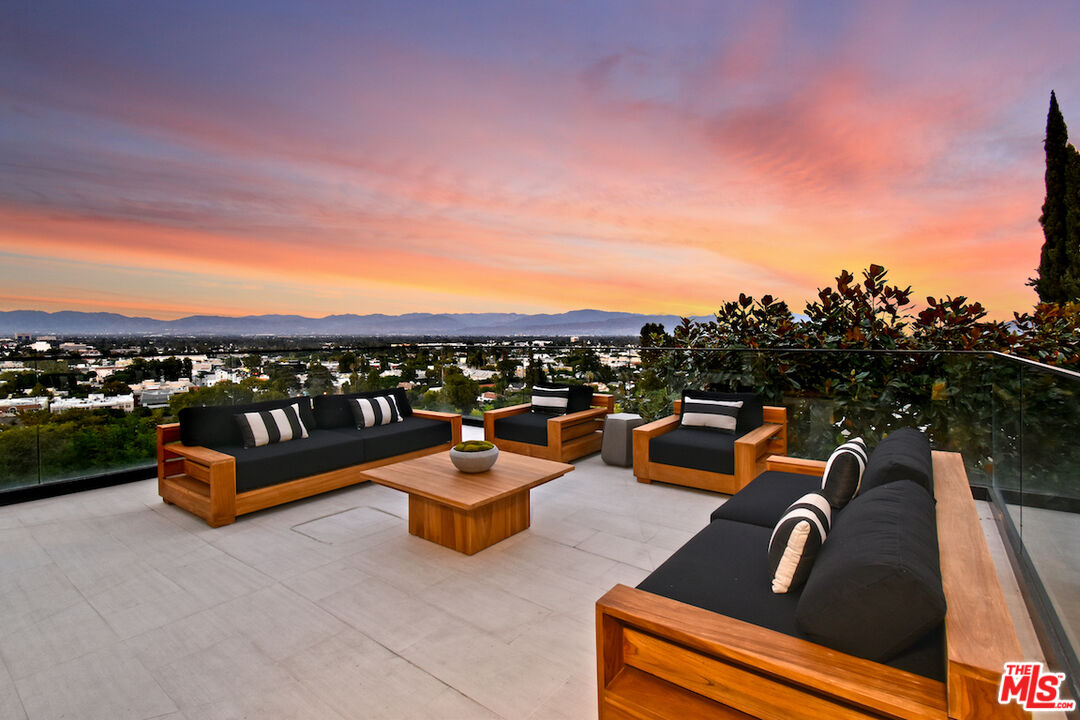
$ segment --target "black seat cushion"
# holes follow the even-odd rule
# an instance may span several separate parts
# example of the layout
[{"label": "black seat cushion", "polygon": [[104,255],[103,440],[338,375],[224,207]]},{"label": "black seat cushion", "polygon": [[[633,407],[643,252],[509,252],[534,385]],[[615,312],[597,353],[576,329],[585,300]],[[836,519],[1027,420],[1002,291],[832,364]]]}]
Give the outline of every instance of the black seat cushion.
[{"label": "black seat cushion", "polygon": [[360,437],[363,447],[365,463],[432,447],[452,441],[450,423],[433,419],[410,416],[400,422],[360,429],[340,429],[333,431],[342,435],[352,435]]},{"label": "black seat cushion", "polygon": [[309,437],[288,442],[250,448],[245,448],[240,445],[214,447],[218,451],[234,456],[236,460],[236,489],[238,493],[269,486],[365,462],[364,447],[359,438],[359,431],[355,431],[352,437],[333,431],[315,429],[309,433]]},{"label": "black seat cushion", "polygon": [[813,476],[777,471],[765,471],[714,511],[711,515],[711,520],[728,519],[772,529],[792,502],[806,494],[821,489],[821,479]]},{"label": "black seat cushion", "polygon": [[741,401],[743,404],[738,413],[735,434],[740,436],[762,425],[763,421],[763,402],[761,397],[755,393],[705,391],[692,389],[686,389],[683,393],[683,399],[690,398],[726,401]]},{"label": "black seat cushion", "polygon": [[[785,594],[774,594],[771,590],[768,563],[768,544],[772,529],[722,519],[709,524],[638,585],[639,589],[802,639],[810,639],[796,626],[795,613],[804,587]],[[913,646],[887,662],[890,666],[943,682],[945,673],[943,623]]]},{"label": "black seat cushion", "polygon": [[868,461],[863,475],[860,493],[864,493],[877,487],[899,480],[910,480],[920,485],[933,497],[933,467],[931,449],[927,436],[914,428],[905,427],[894,430],[878,443]]},{"label": "black seat cushion", "polygon": [[691,539],[637,586],[641,589],[789,635],[801,636],[795,621],[795,612],[799,596],[798,592],[776,594],[772,592],[768,558],[768,548],[772,529],[728,520],[711,523]]},{"label": "black seat cushion", "polygon": [[264,411],[271,410],[298,403],[300,410],[300,417],[309,432],[317,427],[316,420],[312,411],[311,398],[303,396],[299,397],[236,405],[222,405],[184,408],[180,410],[178,417],[180,424],[180,438],[183,445],[208,447],[229,446],[242,446],[244,440],[234,417],[240,413]]},{"label": "black seat cushion", "polygon": [[403,417],[408,417],[412,415],[412,409],[408,399],[407,392],[402,388],[394,388],[389,390],[368,391],[338,395],[330,395],[318,396],[314,398],[314,418],[319,428],[330,429],[357,426],[348,400],[358,398],[368,398],[383,395],[393,395],[398,409]]},{"label": "black seat cushion", "polygon": [[712,428],[678,427],[673,430],[651,439],[649,445],[649,459],[653,462],[726,474],[734,474],[734,444],[737,436]]},{"label": "black seat cushion", "polygon": [[495,420],[494,431],[496,439],[501,439],[538,445],[547,445],[547,421],[550,416],[537,413],[526,412]]},{"label": "black seat cushion", "polygon": [[913,481],[899,480],[858,495],[835,519],[833,529],[819,554],[802,593],[797,612],[798,627],[818,643],[874,661],[885,661],[915,644],[944,621],[946,606],[942,587],[934,504],[927,491]]}]

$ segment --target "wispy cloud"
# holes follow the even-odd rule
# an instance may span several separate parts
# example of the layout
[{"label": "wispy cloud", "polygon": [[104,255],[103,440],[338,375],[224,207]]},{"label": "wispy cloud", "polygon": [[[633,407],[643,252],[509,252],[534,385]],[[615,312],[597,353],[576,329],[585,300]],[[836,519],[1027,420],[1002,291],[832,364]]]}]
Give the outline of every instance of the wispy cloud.
[{"label": "wispy cloud", "polygon": [[[1071,2],[1018,8],[1012,4],[922,4],[689,3],[662,8],[644,2],[517,5],[404,3],[377,7],[193,3],[183,8],[114,8],[44,2],[21,6],[0,41],[0,250],[24,258],[0,268],[8,293],[0,305],[108,309],[149,314],[473,310],[555,311],[579,307],[704,314],[739,292],[778,294],[797,305],[840,269],[881,262],[921,293],[970,295],[1001,317],[1035,299],[1023,283],[1037,265],[1042,178],[1041,139],[1049,88],[1080,109],[1079,51],[1070,38],[1080,12]],[[61,284],[54,262],[71,263]]]}]

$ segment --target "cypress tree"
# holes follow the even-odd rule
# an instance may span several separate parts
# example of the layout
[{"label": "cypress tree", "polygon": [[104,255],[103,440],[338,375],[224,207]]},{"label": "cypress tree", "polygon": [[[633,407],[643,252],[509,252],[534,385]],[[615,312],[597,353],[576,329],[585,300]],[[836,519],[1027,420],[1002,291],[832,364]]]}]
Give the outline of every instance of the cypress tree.
[{"label": "cypress tree", "polygon": [[1069,165],[1068,132],[1057,102],[1055,94],[1052,90],[1044,145],[1046,160],[1045,180],[1046,194],[1040,219],[1045,238],[1041,254],[1037,277],[1029,283],[1034,286],[1041,302],[1063,302],[1067,299],[1063,285],[1068,264],[1067,241],[1067,205]]},{"label": "cypress tree", "polygon": [[1064,252],[1065,266],[1062,281],[1062,301],[1080,301],[1080,153],[1070,144],[1066,149],[1067,159],[1065,191],[1066,233]]}]

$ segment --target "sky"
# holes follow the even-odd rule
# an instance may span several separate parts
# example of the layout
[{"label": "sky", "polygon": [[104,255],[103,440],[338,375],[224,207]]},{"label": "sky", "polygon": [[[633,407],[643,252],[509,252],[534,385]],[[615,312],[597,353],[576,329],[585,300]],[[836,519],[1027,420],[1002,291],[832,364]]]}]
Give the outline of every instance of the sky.
[{"label": "sky", "polygon": [[1039,263],[1046,112],[1053,88],[1066,118],[1080,131],[1080,2],[643,2],[611,0],[369,2],[8,0],[0,8],[0,310],[84,310],[151,316],[443,312],[556,312],[585,308],[649,313],[708,314],[741,293],[779,296],[798,311],[840,272],[880,264],[918,297],[963,295],[983,303],[996,320],[1030,309],[1037,298],[1025,284]]}]

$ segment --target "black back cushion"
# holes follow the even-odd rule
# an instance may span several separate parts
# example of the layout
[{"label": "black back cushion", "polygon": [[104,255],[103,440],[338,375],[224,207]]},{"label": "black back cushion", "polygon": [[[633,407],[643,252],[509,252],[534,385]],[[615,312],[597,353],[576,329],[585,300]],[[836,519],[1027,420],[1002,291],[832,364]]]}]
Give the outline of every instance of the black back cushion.
[{"label": "black back cushion", "polygon": [[594,390],[591,386],[580,384],[542,383],[537,387],[550,388],[569,388],[569,394],[566,412],[567,414],[590,409]]},{"label": "black back cushion", "polygon": [[329,429],[347,427],[356,427],[352,410],[349,403],[349,399],[362,398],[369,398],[384,395],[393,395],[402,418],[412,416],[412,409],[409,403],[406,390],[402,388],[394,388],[389,390],[368,391],[338,395],[326,395],[314,397],[314,418],[318,428]]},{"label": "black back cushion", "polygon": [[868,461],[863,475],[860,493],[864,492],[898,480],[910,480],[922,486],[933,498],[933,467],[931,449],[928,438],[922,432],[909,427],[895,429],[877,444]]},{"label": "black back cushion", "polygon": [[796,620],[801,630],[814,641],[835,649],[881,663],[919,642],[943,622],[946,610],[941,578],[934,502],[923,488],[915,483],[901,480],[858,494],[839,515],[812,568],[796,609]]},{"label": "black back cushion", "polygon": [[185,445],[214,447],[219,446],[239,446],[244,443],[234,416],[240,413],[270,410],[298,403],[300,410],[300,417],[309,432],[316,427],[316,421],[312,411],[311,398],[306,396],[238,405],[224,405],[182,408],[179,413],[180,431],[181,442]]},{"label": "black back cushion", "polygon": [[705,391],[692,389],[686,389],[683,393],[683,404],[685,408],[685,399],[691,398],[711,400],[742,401],[743,404],[739,411],[736,425],[735,434],[740,436],[762,425],[763,421],[763,400],[758,394],[754,393]]}]

